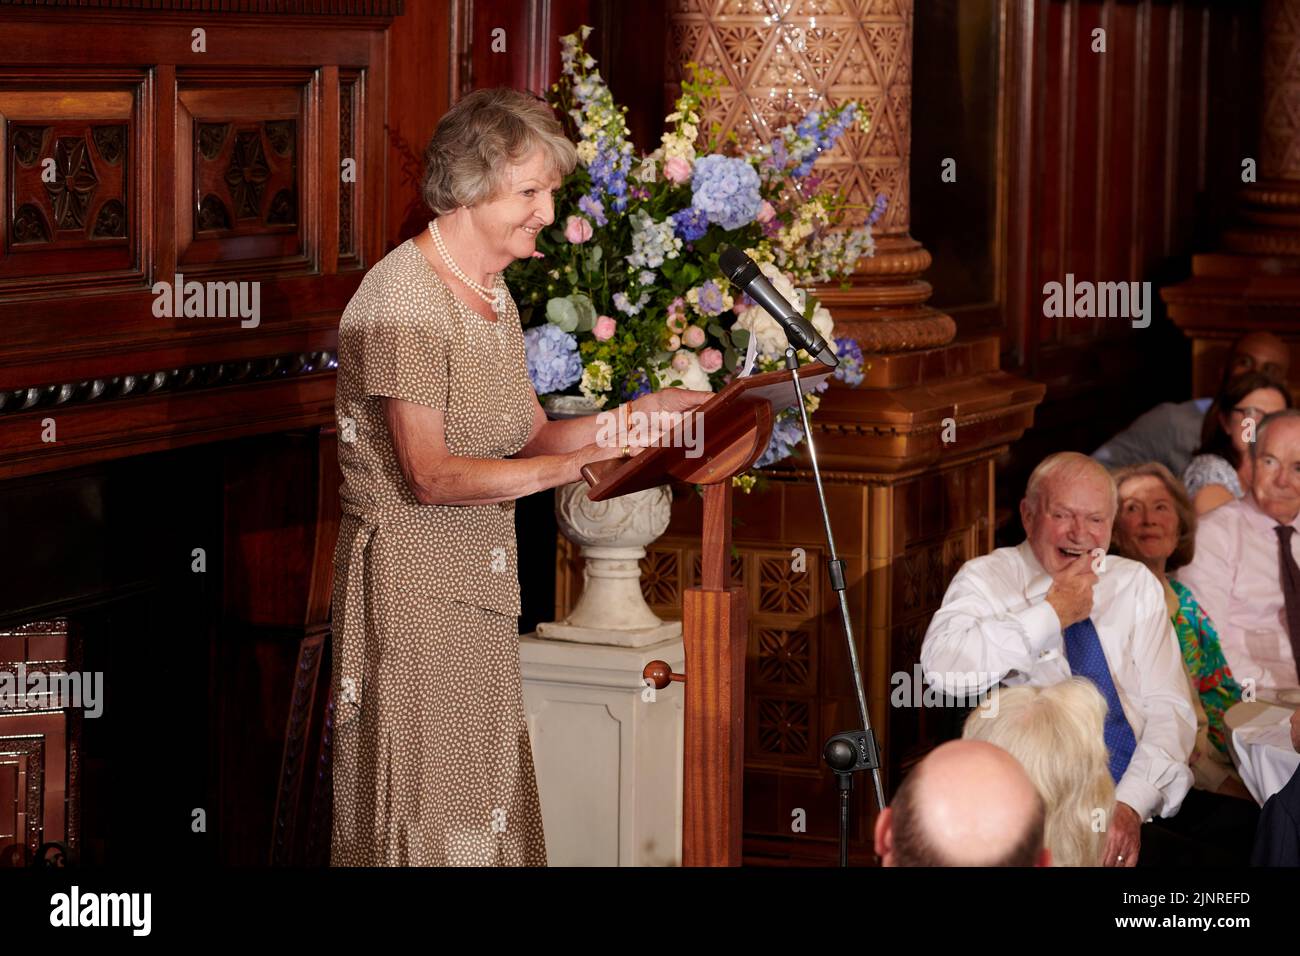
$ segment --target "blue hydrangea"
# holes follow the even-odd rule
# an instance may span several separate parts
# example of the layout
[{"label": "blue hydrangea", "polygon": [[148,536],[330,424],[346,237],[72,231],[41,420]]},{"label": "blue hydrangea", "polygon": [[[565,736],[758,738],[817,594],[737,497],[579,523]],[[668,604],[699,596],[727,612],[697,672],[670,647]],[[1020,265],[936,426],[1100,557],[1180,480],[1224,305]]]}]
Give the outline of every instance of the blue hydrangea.
[{"label": "blue hydrangea", "polygon": [[674,213],[671,217],[675,234],[680,238],[686,241],[695,241],[701,238],[706,234],[709,224],[708,214],[703,210],[693,205]]},{"label": "blue hydrangea", "polygon": [[762,203],[758,173],[747,160],[717,155],[710,155],[697,160],[692,173],[692,206],[700,209],[707,215],[709,222],[728,230],[738,229],[754,221]]},{"label": "blue hydrangea", "polygon": [[755,464],[758,468],[766,467],[788,457],[803,439],[802,423],[797,408],[783,410],[773,422],[772,434],[767,447]]},{"label": "blue hydrangea", "polygon": [[528,374],[537,394],[545,395],[562,391],[577,383],[582,375],[583,365],[577,350],[576,338],[550,322],[524,330],[524,337]]}]

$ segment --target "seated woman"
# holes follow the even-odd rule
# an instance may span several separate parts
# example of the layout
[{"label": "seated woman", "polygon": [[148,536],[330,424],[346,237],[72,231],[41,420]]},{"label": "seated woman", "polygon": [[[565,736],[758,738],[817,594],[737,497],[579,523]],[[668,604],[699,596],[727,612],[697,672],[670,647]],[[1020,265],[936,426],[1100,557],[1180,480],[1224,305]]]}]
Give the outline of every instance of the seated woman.
[{"label": "seated woman", "polygon": [[1183,482],[1199,516],[1232,500],[1241,498],[1250,484],[1251,457],[1248,444],[1254,440],[1254,430],[1265,415],[1292,406],[1291,397],[1286,387],[1257,372],[1248,372],[1227,381],[1204,416],[1200,448],[1183,473]]},{"label": "seated woman", "polygon": [[1109,769],[1103,729],[1107,706],[1100,692],[1085,678],[1075,678],[1045,687],[1019,686],[998,688],[985,704],[972,710],[964,724],[962,738],[986,741],[1007,751],[1018,760],[1042,795],[1047,809],[1044,840],[1054,866],[1100,866],[1106,843],[1105,820],[1095,819],[1098,809],[1109,815],[1115,803],[1114,784]]},{"label": "seated woman", "polygon": [[1165,588],[1167,605],[1188,674],[1198,718],[1197,742],[1190,762],[1196,788],[1251,800],[1250,795],[1234,769],[1228,750],[1224,720],[1225,710],[1241,700],[1242,688],[1232,676],[1223,655],[1215,627],[1187,587],[1167,575],[1193,560],[1196,532],[1196,516],[1187,496],[1167,468],[1157,462],[1123,468],[1115,476],[1119,494],[1119,508],[1114,527],[1112,550],[1122,556],[1145,563]]}]

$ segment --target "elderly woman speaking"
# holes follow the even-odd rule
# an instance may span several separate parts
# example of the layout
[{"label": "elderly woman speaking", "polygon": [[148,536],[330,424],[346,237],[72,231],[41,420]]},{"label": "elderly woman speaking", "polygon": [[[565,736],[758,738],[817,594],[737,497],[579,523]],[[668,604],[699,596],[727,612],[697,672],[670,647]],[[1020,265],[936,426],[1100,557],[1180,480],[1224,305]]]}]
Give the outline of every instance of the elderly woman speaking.
[{"label": "elderly woman speaking", "polygon": [[[579,479],[584,464],[637,453],[638,447],[597,445],[595,416],[549,423],[528,380],[519,315],[500,274],[512,261],[533,255],[537,232],[554,221],[552,193],[576,165],[575,150],[547,105],[525,93],[499,88],[468,94],[443,117],[427,150],[423,197],[436,217],[425,232],[395,248],[366,275],[340,320],[337,392],[343,515],[335,557],[333,690],[337,704],[334,745],[333,865],[546,865],[542,820],[522,699],[517,624],[520,609],[513,500]],[[636,399],[637,412],[684,411],[708,398],[707,394],[667,389]]]}]

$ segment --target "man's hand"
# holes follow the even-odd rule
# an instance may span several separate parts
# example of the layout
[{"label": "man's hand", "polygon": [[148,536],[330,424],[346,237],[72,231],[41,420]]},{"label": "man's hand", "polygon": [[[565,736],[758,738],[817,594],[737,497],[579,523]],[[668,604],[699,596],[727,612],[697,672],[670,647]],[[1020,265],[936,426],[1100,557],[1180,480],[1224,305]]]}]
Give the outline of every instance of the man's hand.
[{"label": "man's hand", "polygon": [[1103,865],[1107,867],[1132,867],[1136,865],[1140,848],[1140,831],[1141,821],[1136,811],[1123,802],[1117,802],[1110,818],[1105,849],[1103,855]]},{"label": "man's hand", "polygon": [[1060,621],[1062,632],[1071,625],[1090,617],[1093,601],[1093,589],[1099,579],[1092,569],[1092,555],[1086,552],[1067,565],[1060,573],[1053,578],[1053,583],[1046,596],[1046,600],[1054,609]]}]

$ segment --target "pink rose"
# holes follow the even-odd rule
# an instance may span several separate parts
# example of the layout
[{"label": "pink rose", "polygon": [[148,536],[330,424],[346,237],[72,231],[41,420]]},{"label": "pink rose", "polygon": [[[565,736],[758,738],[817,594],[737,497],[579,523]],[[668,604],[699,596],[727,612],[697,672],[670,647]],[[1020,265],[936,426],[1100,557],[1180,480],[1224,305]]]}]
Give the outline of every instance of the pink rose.
[{"label": "pink rose", "polygon": [[667,327],[672,333],[679,334],[685,331],[686,323],[684,316],[676,313],[670,312],[665,321]]},{"label": "pink rose", "polygon": [[706,340],[705,331],[698,326],[693,325],[686,329],[683,337],[683,341],[686,346],[690,348],[699,348]]},{"label": "pink rose", "polygon": [[596,340],[601,341],[607,341],[614,335],[617,325],[616,321],[610,317],[602,315],[597,318],[593,328],[593,335]]},{"label": "pink rose", "polygon": [[707,373],[711,373],[721,368],[723,361],[722,353],[717,348],[708,348],[700,352],[698,356],[699,363],[702,370]]},{"label": "pink rose", "polygon": [[760,223],[767,223],[775,217],[776,213],[775,209],[767,200],[761,202],[760,208],[756,216],[756,221]]},{"label": "pink rose", "polygon": [[679,351],[674,356],[671,362],[672,367],[675,371],[684,372],[688,370],[690,366],[690,353],[683,351]]},{"label": "pink rose", "polygon": [[569,216],[566,222],[564,233],[566,240],[573,244],[581,244],[592,238],[593,230],[590,222],[582,216]]},{"label": "pink rose", "polygon": [[737,316],[742,315],[751,307],[742,300],[737,300],[734,305],[732,310]]},{"label": "pink rose", "polygon": [[691,178],[692,170],[691,164],[685,159],[675,155],[664,164],[664,177],[675,184],[683,184]]},{"label": "pink rose", "polygon": [[681,342],[680,337],[675,334],[670,336],[667,345],[667,349],[670,351],[674,351],[680,348]]}]

